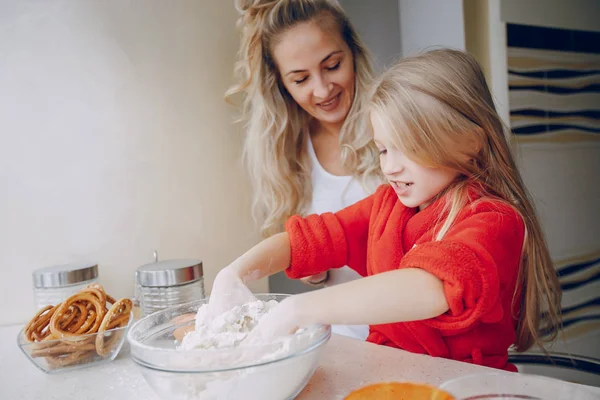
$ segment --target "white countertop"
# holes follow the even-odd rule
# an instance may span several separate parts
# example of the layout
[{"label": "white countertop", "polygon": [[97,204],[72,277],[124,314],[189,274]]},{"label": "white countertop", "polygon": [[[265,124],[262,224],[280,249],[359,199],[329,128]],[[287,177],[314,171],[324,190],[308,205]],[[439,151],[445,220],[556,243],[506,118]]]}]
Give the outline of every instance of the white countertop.
[{"label": "white countertop", "polygon": [[46,374],[33,365],[21,351],[17,344],[17,336],[22,326],[13,326],[0,327],[0,399],[5,400],[103,400],[107,399],[120,400],[159,400],[142,376],[128,355],[128,345],[124,346],[118,357],[112,362],[70,372],[51,374]]},{"label": "white countertop", "polygon": [[[297,400],[330,400],[341,399],[351,391],[366,384],[382,381],[406,381],[421,382],[438,385],[447,380],[464,375],[492,370],[484,367],[421,355],[359,341],[334,334],[325,349],[317,371]],[[158,397],[146,383],[137,367],[129,357],[127,345],[114,362],[69,372],[53,374],[46,374],[39,370],[22,354],[17,345],[16,338],[21,326],[0,326],[0,399],[20,400],[81,400],[121,399],[134,400],[159,400]],[[589,387],[590,391],[600,396],[600,388]]]}]

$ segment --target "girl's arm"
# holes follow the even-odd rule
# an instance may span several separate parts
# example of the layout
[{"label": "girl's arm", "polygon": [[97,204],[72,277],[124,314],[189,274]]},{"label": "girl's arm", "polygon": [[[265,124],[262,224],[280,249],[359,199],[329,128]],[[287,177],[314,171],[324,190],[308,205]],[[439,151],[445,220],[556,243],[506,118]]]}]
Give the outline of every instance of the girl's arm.
[{"label": "girl's arm", "polygon": [[330,324],[367,324],[371,325],[429,319],[445,313],[449,308],[445,296],[442,282],[435,276],[421,269],[413,268],[407,268],[378,274],[357,280],[320,290],[298,295],[290,299],[292,307],[302,325],[308,325],[313,323]]},{"label": "girl's arm", "polygon": [[284,232],[272,236],[262,241],[253,247],[225,268],[229,271],[233,272],[245,283],[266,277],[287,269],[290,264],[291,254],[289,234]]},{"label": "girl's arm", "polygon": [[324,289],[292,296],[281,303],[262,318],[247,340],[267,340],[292,333],[301,327],[305,327],[317,323],[326,324],[373,325],[397,322],[403,322],[433,318],[445,313],[449,308],[441,281],[433,275],[421,269],[408,268],[386,272]]},{"label": "girl's arm", "polygon": [[[387,187],[383,186],[376,193],[336,213],[327,213],[319,215],[310,215],[305,218],[295,215],[288,220],[285,225],[286,231],[267,238],[252,248],[224,269],[232,271],[246,283],[269,276],[292,267],[289,276],[296,279],[318,274],[333,268],[349,265],[362,275],[366,275],[366,253],[369,223],[375,196],[381,196]],[[293,246],[295,251],[295,265],[291,266],[292,259],[290,250]]]}]

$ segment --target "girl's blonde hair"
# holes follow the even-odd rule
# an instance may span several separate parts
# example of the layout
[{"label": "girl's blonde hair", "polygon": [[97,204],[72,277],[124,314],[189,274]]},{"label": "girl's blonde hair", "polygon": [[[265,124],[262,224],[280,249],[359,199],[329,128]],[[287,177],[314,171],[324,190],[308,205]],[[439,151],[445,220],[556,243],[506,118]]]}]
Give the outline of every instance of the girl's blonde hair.
[{"label": "girl's blonde hair", "polygon": [[556,272],[532,203],[513,159],[503,124],[495,109],[492,97],[479,64],[468,53],[441,48],[402,60],[382,75],[373,87],[367,112],[375,114],[392,134],[396,146],[416,161],[431,167],[448,168],[459,172],[460,178],[439,196],[446,195],[449,200],[436,239],[441,239],[448,230],[460,211],[467,203],[467,187],[476,182],[482,195],[495,198],[510,204],[523,218],[526,230],[515,297],[522,302],[514,307],[519,309],[516,345],[517,351],[525,351],[534,344],[542,344],[539,327],[541,321],[542,309],[546,309],[547,322],[553,334],[544,339],[553,340],[561,323],[560,310],[561,293]]},{"label": "girl's blonde hair", "polygon": [[262,222],[261,231],[265,237],[282,230],[284,222],[293,214],[306,212],[311,200],[312,189],[311,185],[310,162],[306,152],[310,117],[289,95],[281,82],[272,54],[273,45],[283,32],[300,23],[315,22],[323,29],[335,29],[351,49],[354,61],[355,77],[355,90],[353,103],[340,133],[341,160],[345,170],[352,172],[365,188],[373,190],[378,180],[371,178],[380,176],[377,152],[371,141],[363,120],[353,117],[364,105],[364,93],[372,79],[372,70],[368,53],[341,7],[332,0],[236,0],[236,7],[241,14],[238,23],[241,33],[241,45],[235,69],[237,82],[226,94],[227,99],[239,92],[245,95],[243,102],[243,119],[248,123],[244,146],[244,157],[253,187],[253,214],[256,220]]}]

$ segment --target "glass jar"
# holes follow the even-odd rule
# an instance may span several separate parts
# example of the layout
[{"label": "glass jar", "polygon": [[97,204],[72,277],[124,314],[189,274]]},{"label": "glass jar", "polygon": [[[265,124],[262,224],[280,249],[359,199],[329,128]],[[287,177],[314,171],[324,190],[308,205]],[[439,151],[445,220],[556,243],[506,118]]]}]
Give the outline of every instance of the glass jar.
[{"label": "glass jar", "polygon": [[205,298],[202,260],[185,259],[187,260],[173,260],[157,261],[140,267],[135,271],[136,291],[135,297],[139,305],[143,317],[154,312],[196,300]]},{"label": "glass jar", "polygon": [[41,268],[36,270],[32,273],[34,289],[34,298],[36,306],[39,309],[48,305],[56,305],[77,292],[89,284],[98,282],[98,268],[97,264],[66,264]]}]

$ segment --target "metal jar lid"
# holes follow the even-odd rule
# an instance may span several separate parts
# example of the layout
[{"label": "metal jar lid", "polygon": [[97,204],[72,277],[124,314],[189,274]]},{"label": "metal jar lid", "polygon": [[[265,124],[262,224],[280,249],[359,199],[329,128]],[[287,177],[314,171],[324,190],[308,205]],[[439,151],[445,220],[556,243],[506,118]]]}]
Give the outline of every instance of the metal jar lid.
[{"label": "metal jar lid", "polygon": [[42,268],[36,270],[32,273],[34,285],[35,288],[58,288],[78,284],[98,278],[98,268],[97,264],[67,264],[63,265],[59,265]]},{"label": "metal jar lid", "polygon": [[203,278],[203,272],[202,261],[193,259],[182,259],[180,260],[167,260],[154,262],[138,267],[136,271],[136,278],[139,285],[143,287],[164,287],[175,286],[193,282]]}]

